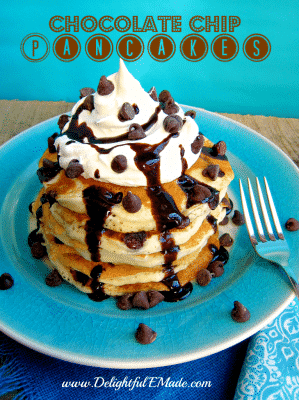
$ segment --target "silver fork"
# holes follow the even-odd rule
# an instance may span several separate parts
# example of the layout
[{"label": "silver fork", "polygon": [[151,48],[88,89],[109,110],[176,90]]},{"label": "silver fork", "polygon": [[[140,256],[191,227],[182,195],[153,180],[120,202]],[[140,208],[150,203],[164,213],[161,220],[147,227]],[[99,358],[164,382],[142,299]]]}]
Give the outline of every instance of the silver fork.
[{"label": "silver fork", "polygon": [[277,235],[277,239],[274,234],[259,180],[256,178],[258,194],[266,229],[270,240],[267,240],[259,214],[251,183],[249,178],[247,178],[252,209],[260,242],[257,240],[251,220],[247,204],[243,187],[241,180],[239,180],[242,205],[246,224],[250,240],[253,247],[257,254],[261,257],[282,268],[288,277],[292,285],[296,295],[299,299],[299,286],[294,272],[289,265],[290,250],[283,234],[282,230],[270,190],[266,179],[264,176],[264,181],[269,205]]}]

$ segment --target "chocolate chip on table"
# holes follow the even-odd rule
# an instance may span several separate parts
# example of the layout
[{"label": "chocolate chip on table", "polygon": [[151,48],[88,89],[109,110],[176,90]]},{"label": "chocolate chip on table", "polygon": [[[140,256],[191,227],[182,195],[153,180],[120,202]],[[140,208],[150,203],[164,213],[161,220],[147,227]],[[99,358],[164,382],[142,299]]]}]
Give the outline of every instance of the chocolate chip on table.
[{"label": "chocolate chip on table", "polygon": [[48,140],[48,149],[50,153],[56,153],[56,149],[54,144],[55,142],[55,140],[58,135],[58,133],[55,133],[49,137]]},{"label": "chocolate chip on table", "polygon": [[177,132],[181,129],[183,125],[183,121],[180,116],[176,115],[169,115],[164,119],[163,124],[163,126],[166,132],[172,133],[176,133]]},{"label": "chocolate chip on table", "polygon": [[213,146],[213,150],[217,155],[224,156],[226,152],[227,148],[226,143],[224,141],[220,141]]},{"label": "chocolate chip on table", "polygon": [[224,233],[219,239],[220,245],[226,247],[230,247],[233,243],[233,238],[228,234],[230,233]]},{"label": "chocolate chip on table", "polygon": [[146,233],[143,231],[139,232],[126,233],[124,237],[124,242],[128,248],[133,249],[138,249],[142,248],[144,243],[146,239]]},{"label": "chocolate chip on table", "polygon": [[159,101],[158,98],[157,92],[155,87],[152,87],[149,92],[148,92],[151,98],[155,101]]},{"label": "chocolate chip on table", "polygon": [[134,108],[130,103],[126,102],[124,102],[119,112],[118,116],[119,120],[123,122],[123,121],[132,120],[135,116],[135,112]]},{"label": "chocolate chip on table", "polygon": [[146,135],[141,125],[134,123],[135,124],[131,124],[129,127],[128,139],[131,140],[138,140],[143,138],[147,136]]},{"label": "chocolate chip on table", "polygon": [[172,98],[172,97],[169,91],[167,90],[163,90],[159,95],[159,101],[163,103],[168,102],[166,101]]},{"label": "chocolate chip on table", "polygon": [[297,231],[299,228],[299,221],[294,218],[289,218],[286,223],[285,226],[288,231]]},{"label": "chocolate chip on table", "polygon": [[202,269],[198,271],[196,278],[197,283],[201,286],[206,286],[210,283],[212,279],[212,275],[210,271],[206,269]]},{"label": "chocolate chip on table", "polygon": [[202,148],[204,143],[204,139],[203,135],[199,134],[195,139],[191,145],[191,150],[194,154],[198,154],[199,152]]},{"label": "chocolate chip on table", "polygon": [[142,323],[140,323],[136,331],[135,336],[136,340],[141,344],[149,344],[155,341],[157,337],[157,333],[154,331],[148,326]]},{"label": "chocolate chip on table", "polygon": [[93,95],[91,94],[95,93],[95,90],[93,88],[87,87],[83,87],[85,88],[80,89],[80,99],[89,95]]},{"label": "chocolate chip on table", "polygon": [[130,191],[129,190],[127,194],[122,200],[122,204],[125,210],[130,213],[135,213],[139,211],[141,209],[142,203],[140,199],[137,195],[135,195]]},{"label": "chocolate chip on table", "polygon": [[113,171],[117,173],[121,173],[125,171],[127,168],[127,158],[123,155],[119,155],[115,157],[114,157],[111,163],[111,167]]},{"label": "chocolate chip on table", "polygon": [[210,263],[207,268],[211,273],[212,275],[213,273],[213,278],[220,277],[224,272],[224,265],[221,261],[217,261],[217,260]]},{"label": "chocolate chip on table", "polygon": [[73,179],[79,177],[84,171],[83,167],[79,162],[78,160],[72,160],[69,164],[65,171],[65,174],[68,178]]},{"label": "chocolate chip on table", "polygon": [[61,285],[63,281],[63,279],[57,270],[58,269],[53,269],[47,276],[45,280],[46,284],[51,287],[55,287]]},{"label": "chocolate chip on table", "polygon": [[231,312],[231,317],[237,322],[245,322],[249,320],[250,318],[250,313],[248,309],[238,301],[234,301],[234,307],[232,311]]},{"label": "chocolate chip on table", "polygon": [[123,295],[119,297],[118,296],[117,303],[117,307],[120,309],[124,310],[128,310],[132,308],[133,307],[132,302],[132,296],[134,296],[130,293],[128,294]]},{"label": "chocolate chip on table", "polygon": [[5,290],[9,289],[14,285],[14,281],[12,277],[9,273],[3,273],[0,277],[0,290]]},{"label": "chocolate chip on table", "polygon": [[171,98],[166,101],[164,109],[163,108],[164,113],[168,114],[168,115],[177,113],[179,110],[179,106],[173,102],[175,101]]},{"label": "chocolate chip on table", "polygon": [[69,120],[69,116],[65,114],[64,114],[60,116],[58,120],[58,125],[61,131],[63,129],[66,124]]},{"label": "chocolate chip on table", "polygon": [[103,96],[108,95],[112,93],[114,89],[114,84],[106,78],[107,77],[103,75],[100,79],[98,86],[97,91],[98,94]]},{"label": "chocolate chip on table", "polygon": [[43,246],[40,242],[36,242],[32,244],[31,249],[31,253],[34,258],[39,259],[40,259],[46,256],[47,255],[47,251],[45,246]]},{"label": "chocolate chip on table", "polygon": [[219,225],[223,226],[228,224],[229,220],[229,219],[226,215],[223,220],[220,222],[219,221]]},{"label": "chocolate chip on table", "polygon": [[94,96],[92,95],[88,95],[85,99],[83,103],[83,105],[84,109],[90,111],[90,112],[95,108],[94,105]]},{"label": "chocolate chip on table", "polygon": [[240,226],[244,224],[245,222],[243,214],[239,211],[237,210],[236,209],[232,218],[232,221],[235,225]]},{"label": "chocolate chip on table", "polygon": [[193,110],[190,110],[186,111],[184,115],[187,116],[189,116],[193,119],[195,119],[196,115],[196,112]]},{"label": "chocolate chip on table", "polygon": [[198,183],[193,188],[191,194],[191,200],[197,203],[204,201],[206,199],[210,198],[211,194],[212,194],[209,188],[205,186]]},{"label": "chocolate chip on table", "polygon": [[134,308],[150,309],[148,308],[150,307],[147,293],[144,291],[140,291],[142,292],[137,292],[134,296],[132,300],[132,304]]},{"label": "chocolate chip on table", "polygon": [[209,178],[213,181],[215,181],[218,177],[220,170],[220,168],[218,164],[212,164],[207,167],[202,171],[202,175]]},{"label": "chocolate chip on table", "polygon": [[164,296],[161,292],[157,291],[149,291],[147,294],[149,303],[149,307],[152,308],[154,307],[161,302],[164,301],[165,297]]}]

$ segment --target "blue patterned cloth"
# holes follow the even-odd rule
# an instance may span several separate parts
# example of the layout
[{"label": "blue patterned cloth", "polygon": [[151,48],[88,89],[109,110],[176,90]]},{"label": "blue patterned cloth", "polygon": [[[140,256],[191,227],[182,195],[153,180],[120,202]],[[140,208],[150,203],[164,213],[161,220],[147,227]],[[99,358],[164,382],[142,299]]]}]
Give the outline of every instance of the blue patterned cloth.
[{"label": "blue patterned cloth", "polygon": [[247,354],[240,375],[234,400],[299,400],[299,302],[297,298],[271,323],[253,337],[248,347]]}]

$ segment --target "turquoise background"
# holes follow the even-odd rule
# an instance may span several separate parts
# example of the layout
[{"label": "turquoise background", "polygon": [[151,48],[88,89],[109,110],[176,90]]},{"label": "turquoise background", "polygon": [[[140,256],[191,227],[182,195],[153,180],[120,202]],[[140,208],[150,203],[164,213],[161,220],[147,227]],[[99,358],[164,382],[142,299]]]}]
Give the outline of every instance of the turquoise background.
[{"label": "turquoise background", "polygon": [[[1,1],[0,27],[1,31],[0,42],[0,98],[5,99],[36,100],[54,100],[77,101],[80,87],[89,86],[96,88],[101,75],[108,75],[118,70],[118,56],[115,49],[116,42],[123,34],[115,30],[107,35],[111,38],[114,48],[112,56],[106,62],[94,62],[85,55],[85,43],[91,35],[102,32],[98,29],[90,33],[81,30],[77,33],[71,32],[81,41],[81,53],[77,59],[68,63],[58,60],[51,49],[49,56],[43,62],[35,63],[27,61],[21,54],[20,45],[23,38],[30,33],[40,33],[47,37],[52,47],[54,41],[61,33],[52,32],[49,27],[49,19],[56,15],[78,15],[80,19],[87,15],[92,15],[98,19],[105,15],[109,15],[115,18],[121,15],[128,16],[131,20],[133,15],[138,15],[141,25],[147,15],[152,15],[155,19],[159,33],[161,33],[161,22],[157,20],[157,15],[182,15],[182,32],[172,33],[169,28],[168,33],[176,43],[176,52],[171,60],[161,63],[153,60],[147,52],[147,43],[156,33],[138,33],[145,45],[145,52],[138,61],[126,64],[129,69],[147,91],[154,85],[158,91],[168,88],[177,102],[204,108],[212,111],[285,117],[299,117],[299,65],[298,0],[292,0],[283,3],[276,0],[265,0],[258,4],[242,1],[196,0],[164,2],[160,0],[144,1],[72,1],[18,1]],[[241,24],[232,34],[239,42],[239,53],[235,59],[229,62],[221,62],[214,58],[210,50],[203,60],[195,63],[185,60],[180,53],[179,46],[183,37],[192,32],[189,26],[189,19],[195,15],[208,16],[223,15],[240,16]],[[272,48],[270,56],[262,62],[253,62],[247,59],[243,53],[242,46],[245,39],[253,33],[263,34],[270,40]],[[202,32],[210,47],[212,40],[220,33],[215,33],[212,28],[210,33]],[[133,33],[131,28],[127,33]]]}]

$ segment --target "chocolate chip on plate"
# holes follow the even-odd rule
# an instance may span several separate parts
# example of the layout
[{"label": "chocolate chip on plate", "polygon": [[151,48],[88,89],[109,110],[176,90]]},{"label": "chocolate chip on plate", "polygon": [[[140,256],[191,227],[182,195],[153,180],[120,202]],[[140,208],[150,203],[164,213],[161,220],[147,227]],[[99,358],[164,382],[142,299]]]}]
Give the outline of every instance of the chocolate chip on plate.
[{"label": "chocolate chip on plate", "polygon": [[135,112],[134,108],[130,103],[126,102],[124,102],[119,112],[118,117],[120,121],[124,121],[131,120],[135,117]]},{"label": "chocolate chip on plate", "polygon": [[148,93],[149,93],[150,97],[155,101],[159,101],[158,98],[157,92],[155,87],[153,86]]},{"label": "chocolate chip on plate", "polygon": [[114,157],[111,163],[111,167],[113,171],[117,173],[121,173],[125,171],[127,168],[127,158],[123,155],[116,155],[118,156]]},{"label": "chocolate chip on plate", "polygon": [[69,116],[65,114],[64,114],[60,116],[58,120],[58,125],[61,131],[63,129],[66,124],[69,120]]},{"label": "chocolate chip on plate", "polygon": [[215,151],[217,155],[224,156],[226,152],[227,148],[226,143],[224,141],[220,141],[213,146],[213,151]]},{"label": "chocolate chip on plate", "polygon": [[125,210],[130,213],[135,213],[139,211],[141,209],[142,203],[140,199],[137,195],[135,195],[130,191],[129,190],[127,194],[122,200],[122,204]]},{"label": "chocolate chip on plate", "polygon": [[149,302],[149,307],[151,308],[155,306],[161,302],[164,301],[165,297],[164,296],[161,292],[157,291],[149,291],[147,294]]},{"label": "chocolate chip on plate", "polygon": [[143,138],[147,136],[146,135],[141,125],[134,123],[135,124],[131,124],[129,127],[128,139],[131,140],[138,140]]},{"label": "chocolate chip on plate", "polygon": [[210,283],[212,279],[212,275],[211,272],[207,269],[202,269],[198,271],[196,278],[197,283],[201,286],[206,286]]},{"label": "chocolate chip on plate", "polygon": [[159,95],[159,101],[163,103],[164,103],[168,100],[172,98],[172,97],[169,91],[167,90],[163,90]]},{"label": "chocolate chip on plate", "polygon": [[220,222],[219,221],[219,225],[223,226],[228,224],[229,220],[229,219],[226,215],[223,220]]},{"label": "chocolate chip on plate", "polygon": [[213,274],[213,278],[220,277],[224,272],[224,266],[223,262],[219,261],[213,261],[208,265],[207,269]]},{"label": "chocolate chip on plate", "polygon": [[238,301],[234,301],[234,307],[232,311],[231,312],[231,317],[237,322],[245,322],[249,320],[250,318],[250,313],[248,309]]},{"label": "chocolate chip on plate", "polygon": [[245,222],[245,220],[243,214],[239,211],[237,210],[236,209],[232,218],[232,221],[235,225],[240,226],[244,224]]},{"label": "chocolate chip on plate", "polygon": [[47,255],[47,251],[45,246],[43,246],[40,242],[36,242],[32,244],[31,249],[31,253],[34,258],[39,259],[40,259],[46,256]]},{"label": "chocolate chip on plate", "polygon": [[218,177],[220,170],[220,168],[218,164],[212,164],[207,167],[202,171],[202,175],[209,178],[213,181],[215,181]]},{"label": "chocolate chip on plate", "polygon": [[168,114],[168,115],[177,113],[179,110],[179,106],[173,102],[175,101],[171,98],[166,101],[164,109],[163,108],[164,113]]},{"label": "chocolate chip on plate", "polygon": [[187,116],[189,116],[193,119],[195,119],[196,115],[196,112],[193,110],[190,110],[186,111],[184,115]]},{"label": "chocolate chip on plate", "polygon": [[79,162],[78,160],[72,160],[69,164],[65,171],[65,174],[68,178],[73,179],[79,177],[84,171],[83,167]]},{"label": "chocolate chip on plate", "polygon": [[89,95],[93,95],[91,94],[95,93],[95,90],[93,88],[87,87],[83,87],[85,88],[80,89],[80,99]]},{"label": "chocolate chip on plate", "polygon": [[53,269],[47,276],[45,280],[46,284],[51,287],[55,287],[61,285],[63,281],[63,279],[57,270],[58,269]]},{"label": "chocolate chip on plate", "polygon": [[139,232],[126,233],[124,237],[124,242],[128,248],[133,249],[138,249],[142,248],[144,243],[146,239],[146,233],[143,231]]},{"label": "chocolate chip on plate", "polygon": [[98,94],[103,96],[108,95],[112,93],[114,89],[114,84],[106,78],[107,77],[103,75],[100,79],[98,86],[97,91]]},{"label": "chocolate chip on plate", "polygon": [[177,132],[181,129],[183,125],[183,121],[180,116],[176,115],[169,115],[164,119],[163,124],[163,126],[166,132],[172,133],[176,133]]},{"label": "chocolate chip on plate", "polygon": [[299,228],[299,221],[294,218],[289,218],[286,223],[285,226],[288,231],[297,231]]},{"label": "chocolate chip on plate", "polygon": [[220,245],[226,247],[230,247],[233,243],[233,239],[230,235],[229,233],[224,233],[219,239]]},{"label": "chocolate chip on plate", "polygon": [[157,333],[150,328],[150,327],[143,323],[140,323],[136,331],[135,336],[136,340],[141,344],[149,344],[156,340],[157,334]]},{"label": "chocolate chip on plate", "polygon": [[150,305],[149,306],[149,301],[147,295],[148,294],[144,291],[140,291],[142,292],[137,292],[134,296],[132,300],[132,306],[136,308],[149,309]]},{"label": "chocolate chip on plate", "polygon": [[118,308],[123,310],[127,310],[131,309],[133,305],[132,304],[132,296],[134,296],[130,293],[128,294],[123,295],[119,297],[118,296],[117,302],[117,306]]},{"label": "chocolate chip on plate", "polygon": [[14,281],[12,277],[9,273],[3,273],[0,277],[0,290],[5,290],[9,289],[14,285]]},{"label": "chocolate chip on plate", "polygon": [[198,154],[199,152],[202,148],[204,143],[204,139],[203,135],[199,134],[195,139],[191,145],[191,150],[194,154]]}]

